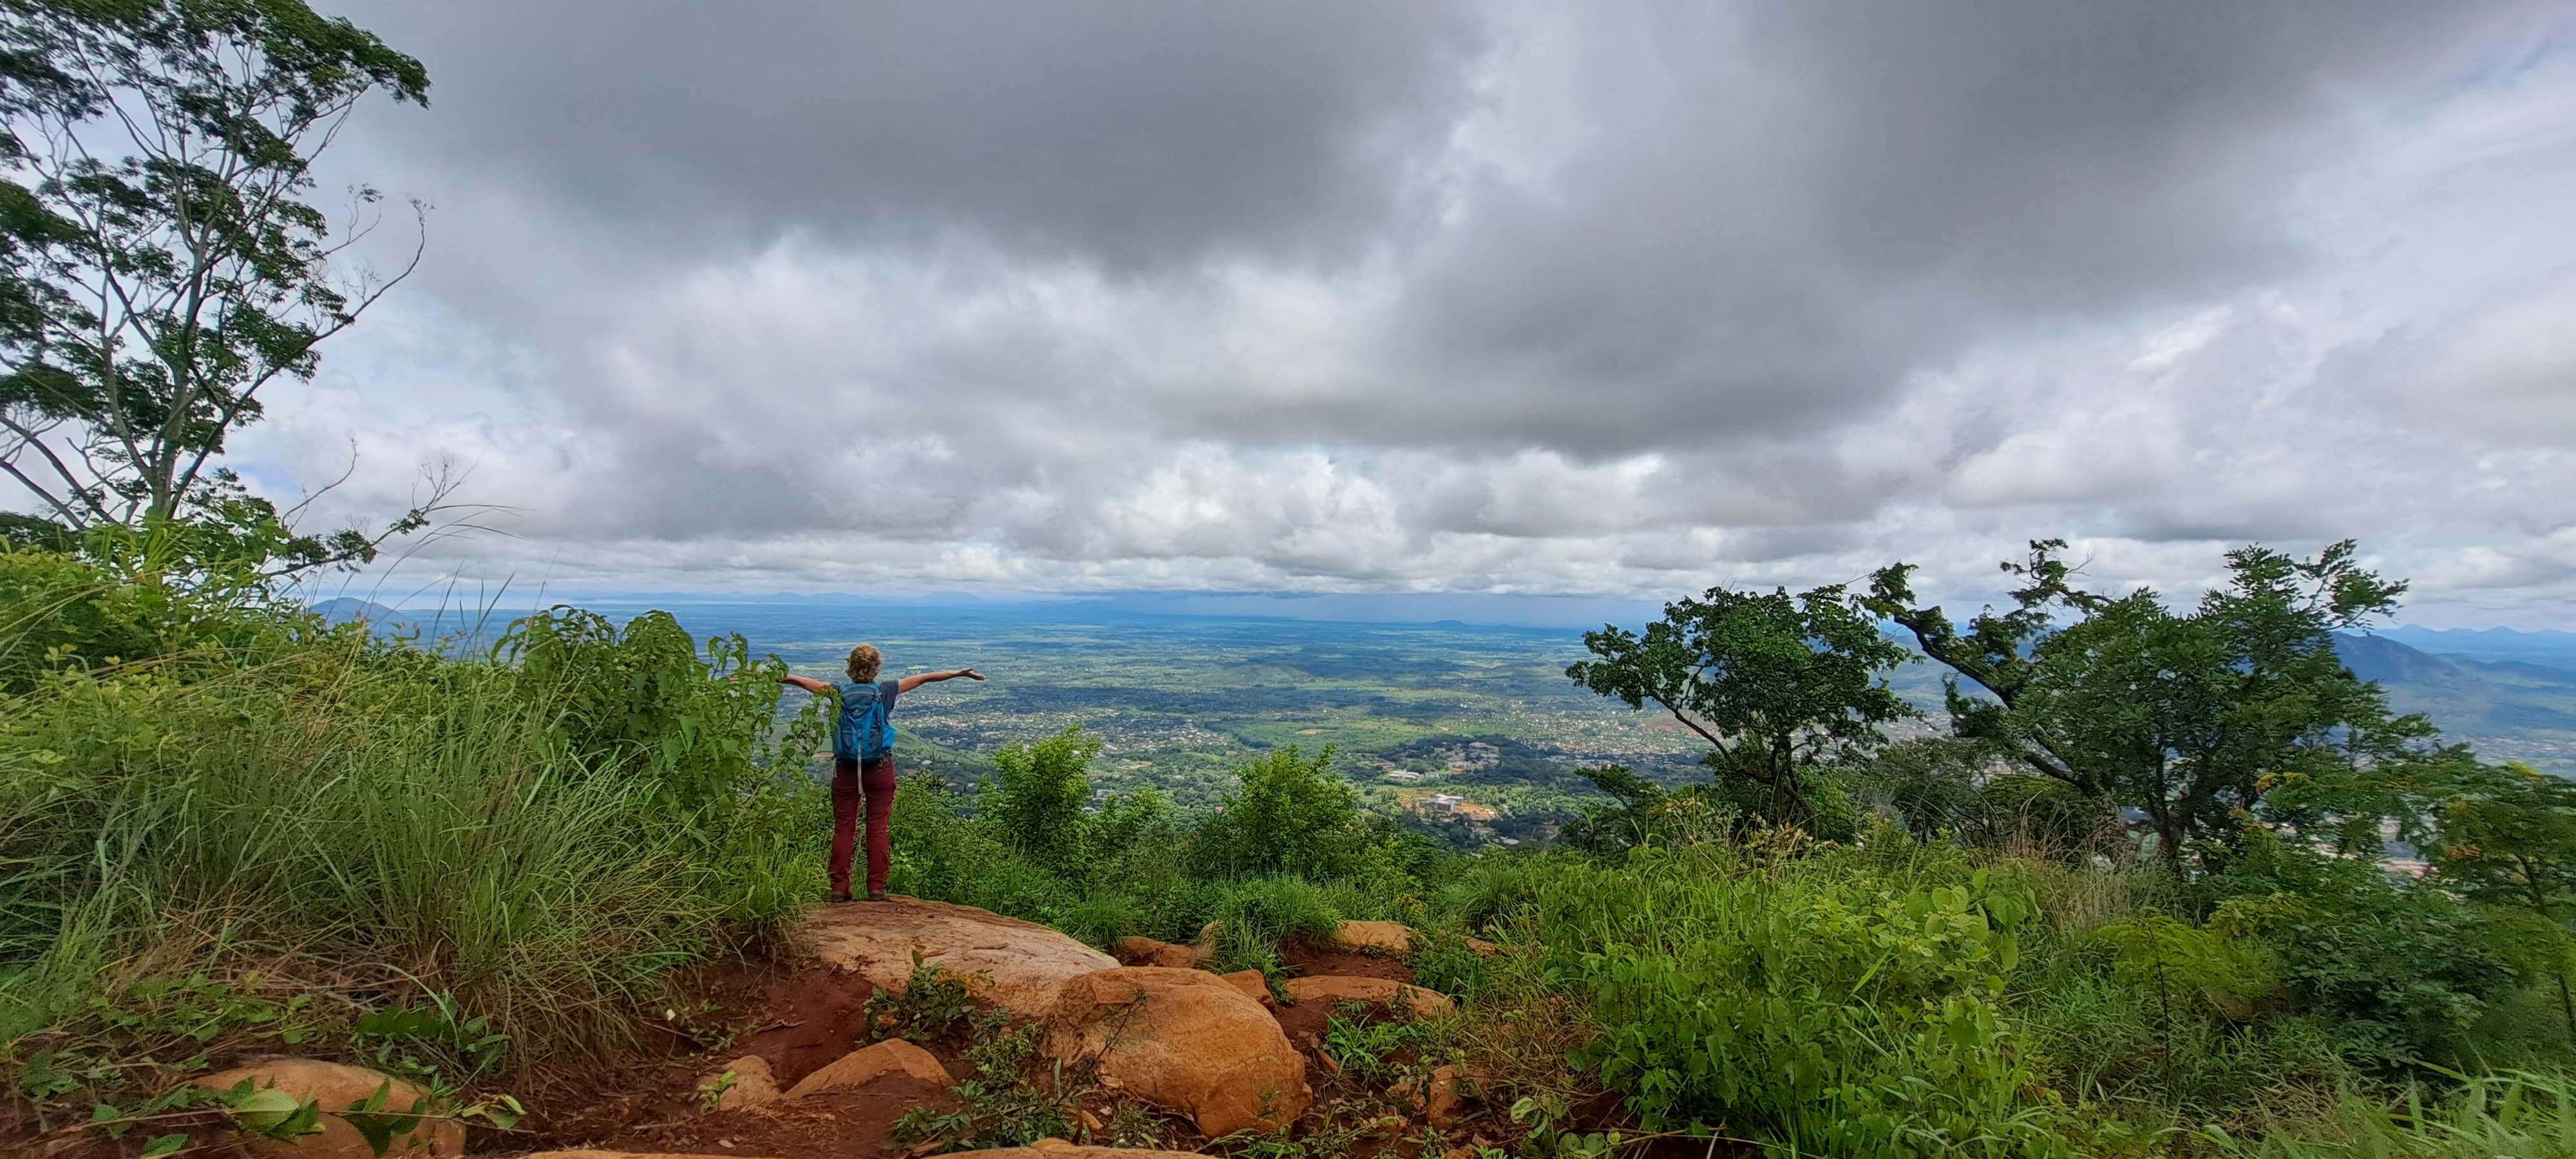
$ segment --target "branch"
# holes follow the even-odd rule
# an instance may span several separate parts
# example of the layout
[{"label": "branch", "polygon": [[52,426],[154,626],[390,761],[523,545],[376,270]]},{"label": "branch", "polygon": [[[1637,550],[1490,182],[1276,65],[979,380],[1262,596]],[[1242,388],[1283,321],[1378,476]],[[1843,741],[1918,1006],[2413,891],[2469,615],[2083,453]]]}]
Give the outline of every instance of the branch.
[{"label": "branch", "polygon": [[0,471],[4,471],[28,490],[42,499],[76,527],[86,525],[78,513],[64,501],[54,495],[30,477],[16,464],[14,456],[0,459]]},{"label": "branch", "polygon": [[[100,519],[109,519],[109,514],[51,447],[41,437],[42,433],[24,425],[0,411],[0,424],[18,436],[22,447],[33,446],[64,482],[69,495],[80,497]],[[72,510],[65,501],[38,485],[17,467],[14,453],[0,463],[24,485],[49,502],[77,525],[86,526],[90,520]]]},{"label": "branch", "polygon": [[1701,736],[1721,752],[1728,751],[1728,746],[1722,739],[1687,716],[1670,702],[1662,697],[1658,696],[1653,699],[1668,710],[1674,718],[1695,733]]}]

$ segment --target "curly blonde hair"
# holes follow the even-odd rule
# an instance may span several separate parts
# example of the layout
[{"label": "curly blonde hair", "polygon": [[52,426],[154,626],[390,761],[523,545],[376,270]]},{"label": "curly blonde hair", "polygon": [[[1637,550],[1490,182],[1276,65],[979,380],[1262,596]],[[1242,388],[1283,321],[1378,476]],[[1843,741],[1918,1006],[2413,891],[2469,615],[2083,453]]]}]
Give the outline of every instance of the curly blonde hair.
[{"label": "curly blonde hair", "polygon": [[882,664],[882,654],[876,646],[869,644],[860,644],[852,649],[847,659],[847,672],[852,681],[858,683],[871,683],[877,680]]}]

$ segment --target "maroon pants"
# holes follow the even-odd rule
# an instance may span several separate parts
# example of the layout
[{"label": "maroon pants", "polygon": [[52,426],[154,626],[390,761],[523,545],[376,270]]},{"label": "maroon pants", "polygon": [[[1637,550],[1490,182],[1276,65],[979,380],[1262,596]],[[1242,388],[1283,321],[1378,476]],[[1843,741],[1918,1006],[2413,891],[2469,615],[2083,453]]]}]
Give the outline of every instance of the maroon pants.
[{"label": "maroon pants", "polygon": [[832,888],[839,895],[851,892],[851,873],[857,824],[864,790],[867,865],[866,886],[871,893],[882,893],[887,887],[890,856],[889,818],[898,782],[891,754],[862,764],[855,759],[836,758],[831,791],[835,822],[829,869]]}]

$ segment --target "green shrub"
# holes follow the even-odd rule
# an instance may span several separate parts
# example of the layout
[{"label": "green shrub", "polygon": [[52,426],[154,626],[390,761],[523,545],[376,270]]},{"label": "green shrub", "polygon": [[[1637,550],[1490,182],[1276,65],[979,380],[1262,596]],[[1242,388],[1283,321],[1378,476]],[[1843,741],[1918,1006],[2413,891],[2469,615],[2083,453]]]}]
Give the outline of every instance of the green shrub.
[{"label": "green shrub", "polygon": [[2262,1159],[2568,1159],[2576,1154],[2576,1085],[2562,1074],[2511,1072],[2460,1079],[2454,1090],[2431,1095],[2417,1085],[2395,1102],[2347,1093],[2324,1115],[2274,1122],[2258,1137],[2241,1139],[2218,1130],[2206,1133],[2223,1153]]},{"label": "green shrub", "polygon": [[1468,945],[1463,938],[1447,931],[1433,931],[1424,935],[1408,960],[1418,984],[1470,1002],[1484,999],[1489,988],[1491,971],[1487,959]]},{"label": "green shrub", "polygon": [[[942,1150],[975,1150],[1022,1147],[1044,1138],[1073,1138],[1078,1132],[1065,1111],[1090,1092],[1097,1067],[1096,1059],[1046,1073],[1035,1067],[1043,1025],[1035,1022],[1012,1028],[1006,1012],[996,1010],[978,1019],[964,1060],[975,1069],[972,1076],[950,1088],[959,1107],[948,1111],[927,1103],[910,1109],[891,1126],[890,1139],[901,1145],[924,1147],[923,1153]],[[1132,1134],[1137,1130],[1132,1124],[1119,1124]]]},{"label": "green shrub", "polygon": [[976,799],[978,817],[989,822],[1006,845],[1044,870],[1075,880],[1087,876],[1093,854],[1085,808],[1091,803],[1087,767],[1102,745],[1098,737],[1085,737],[1076,726],[1039,742],[1007,745],[993,755],[994,772]]},{"label": "green shrub", "polygon": [[[624,632],[522,633],[517,663],[444,657],[372,638],[362,626],[335,629],[250,591],[175,588],[167,579],[56,555],[0,553],[0,619],[47,643],[42,654],[12,653],[15,687],[0,699],[0,1044],[28,1033],[108,1051],[133,1032],[89,1017],[90,998],[171,973],[223,977],[273,960],[306,963],[310,986],[373,993],[394,1004],[451,1001],[458,1026],[482,1020],[522,1064],[621,1042],[631,1014],[659,995],[666,972],[731,940],[757,940],[778,929],[813,891],[807,835],[821,830],[820,799],[796,777],[771,778],[776,662],[748,660],[738,640],[711,641],[704,654],[666,622],[648,617]],[[615,721],[609,708],[641,697],[653,711]]]},{"label": "green shrub", "polygon": [[1309,759],[1289,745],[1237,768],[1240,789],[1224,798],[1222,811],[1206,819],[1192,836],[1194,869],[1206,876],[1254,876],[1283,873],[1319,880],[1346,877],[1360,870],[1372,838],[1380,835],[1364,819],[1350,784],[1330,772],[1332,749]]},{"label": "green shrub", "polygon": [[2345,1053],[2362,1065],[2394,1070],[2466,1060],[2471,1051],[2465,1032],[2514,988],[2517,978],[2484,933],[2477,912],[2429,886],[2397,884],[2371,863],[2308,851],[2257,828],[2248,833],[2227,872],[2210,877],[2199,887],[2213,902],[2260,906],[2249,932],[2278,954],[2282,980],[2341,1042]]},{"label": "green shrub", "polygon": [[1274,973],[1278,968],[1277,947],[1281,941],[1301,935],[1314,938],[1328,938],[1342,920],[1367,913],[1356,892],[1285,875],[1215,883],[1204,893],[1201,912],[1221,927],[1216,968],[1224,972],[1254,968]]},{"label": "green shrub", "polygon": [[2066,1150],[2058,1104],[2027,1095],[2038,1078],[2002,1011],[2020,953],[2014,932],[2033,913],[2029,898],[2000,877],[1900,854],[1837,850],[1785,858],[1763,850],[1715,842],[1676,852],[1639,850],[1617,865],[1554,860],[1533,904],[1533,932],[1544,941],[1549,969],[1592,995],[1603,1034],[1578,1056],[1652,1129],[1704,1122],[1802,1151],[1835,1154],[2053,1154]]},{"label": "green shrub", "polygon": [[2106,821],[2102,805],[2060,781],[2028,773],[2010,762],[2010,751],[1985,741],[1938,735],[1888,746],[1843,769],[1844,778],[1861,794],[1893,811],[1919,840],[1933,840],[1945,834],[1979,848],[2032,850],[2067,859],[2091,851]]},{"label": "green shrub", "polygon": [[764,745],[775,717],[784,667],[773,658],[755,661],[740,634],[708,637],[702,655],[698,643],[667,612],[647,612],[620,629],[599,614],[559,606],[513,623],[496,650],[535,694],[557,706],[569,752],[589,768],[607,775],[647,778],[668,807],[690,811],[727,803],[768,755]]},{"label": "green shrub", "polygon": [[919,951],[914,952],[911,976],[903,990],[879,989],[864,1002],[863,1014],[870,1038],[876,1040],[898,1037],[917,1043],[937,1040],[969,1017],[973,1010],[966,979],[950,976],[941,965],[925,963]]}]

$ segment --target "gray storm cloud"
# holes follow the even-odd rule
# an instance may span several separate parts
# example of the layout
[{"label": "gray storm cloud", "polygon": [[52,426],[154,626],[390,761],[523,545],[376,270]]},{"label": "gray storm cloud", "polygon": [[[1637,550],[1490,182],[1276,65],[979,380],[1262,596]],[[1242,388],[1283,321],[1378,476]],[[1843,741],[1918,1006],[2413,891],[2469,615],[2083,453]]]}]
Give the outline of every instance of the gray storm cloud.
[{"label": "gray storm cloud", "polygon": [[2550,6],[2501,4],[1198,5],[475,3],[346,8],[432,70],[430,109],[366,109],[333,169],[437,203],[424,278],[329,357],[304,406],[241,444],[269,480],[315,477],[355,434],[365,466],[343,506],[390,502],[424,450],[473,464],[477,497],[512,505],[516,538],[449,539],[411,565],[487,571],[531,566],[628,586],[1146,586],[1661,593],[1718,580],[1841,580],[1894,555],[1930,560],[1973,589],[2020,538],[2081,536],[2107,577],[2186,585],[2206,575],[2219,540],[2361,537],[2462,612],[2525,615],[2566,593],[2576,542],[2552,496],[2576,473],[2565,304],[2576,294],[2576,229],[2556,210],[2576,188],[2576,30]]}]

